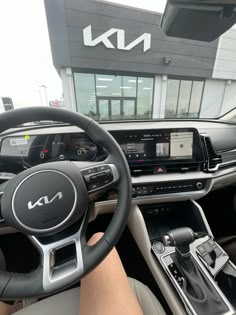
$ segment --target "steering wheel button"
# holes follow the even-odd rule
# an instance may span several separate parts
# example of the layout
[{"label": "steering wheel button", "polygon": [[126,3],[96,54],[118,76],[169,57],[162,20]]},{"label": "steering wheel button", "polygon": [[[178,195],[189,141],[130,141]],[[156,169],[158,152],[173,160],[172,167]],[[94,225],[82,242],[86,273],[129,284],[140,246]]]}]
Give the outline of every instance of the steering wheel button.
[{"label": "steering wheel button", "polygon": [[98,166],[97,168],[97,172],[101,172],[106,170],[110,170],[110,166],[108,165],[101,165],[103,166]]},{"label": "steering wheel button", "polygon": [[113,180],[113,175],[111,171],[111,170],[107,171],[105,173],[106,178],[112,178]]},{"label": "steering wheel button", "polygon": [[98,179],[98,175],[91,175],[90,177],[90,181],[94,182],[95,181]]},{"label": "steering wheel button", "polygon": [[96,168],[89,168],[91,169],[84,170],[81,172],[83,176],[84,174],[84,176],[92,174],[96,172]]},{"label": "steering wheel button", "polygon": [[105,185],[110,183],[111,182],[113,181],[110,179],[105,179],[104,182]]},{"label": "steering wheel button", "polygon": [[94,190],[98,188],[99,187],[100,187],[99,183],[94,183],[90,185],[89,186],[89,190]]},{"label": "steering wheel button", "polygon": [[100,180],[106,178],[106,173],[104,172],[102,173],[101,173],[97,175],[97,179]]}]

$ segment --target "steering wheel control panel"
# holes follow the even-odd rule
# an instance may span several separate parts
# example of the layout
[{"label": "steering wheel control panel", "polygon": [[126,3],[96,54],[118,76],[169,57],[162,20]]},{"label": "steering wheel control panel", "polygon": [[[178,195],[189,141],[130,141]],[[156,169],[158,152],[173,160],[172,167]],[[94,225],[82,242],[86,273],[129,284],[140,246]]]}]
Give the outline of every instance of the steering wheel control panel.
[{"label": "steering wheel control panel", "polygon": [[116,168],[112,165],[107,164],[103,164],[103,165],[95,167],[88,168],[81,171],[81,175],[82,174],[84,178],[89,192],[94,192],[103,188],[111,184],[118,179]]},{"label": "steering wheel control panel", "polygon": [[160,182],[152,184],[142,185],[133,185],[133,197],[145,196],[154,195],[164,194],[175,193],[180,193],[196,191],[201,191],[205,189],[207,185],[207,180],[190,180],[186,181],[182,181],[164,182]]}]

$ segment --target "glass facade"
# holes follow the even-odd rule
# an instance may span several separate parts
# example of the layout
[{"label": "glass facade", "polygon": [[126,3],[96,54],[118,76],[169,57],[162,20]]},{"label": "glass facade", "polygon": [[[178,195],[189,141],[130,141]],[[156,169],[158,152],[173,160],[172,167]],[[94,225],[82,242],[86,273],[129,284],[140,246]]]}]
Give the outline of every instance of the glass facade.
[{"label": "glass facade", "polygon": [[88,116],[98,120],[143,119],[147,119],[152,118],[153,99],[154,79],[153,77],[143,77],[129,76],[111,75],[84,73],[74,73],[74,79],[77,107],[77,111]]},{"label": "glass facade", "polygon": [[202,98],[204,87],[204,81],[177,80],[173,80],[169,79],[168,84],[166,101],[165,114],[165,118],[199,118],[200,111]]}]

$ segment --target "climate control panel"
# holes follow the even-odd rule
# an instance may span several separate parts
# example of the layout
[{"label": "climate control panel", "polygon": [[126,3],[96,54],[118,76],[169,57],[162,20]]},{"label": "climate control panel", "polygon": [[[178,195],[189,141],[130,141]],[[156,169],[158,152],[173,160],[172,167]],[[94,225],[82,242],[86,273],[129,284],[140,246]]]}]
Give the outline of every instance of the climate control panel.
[{"label": "climate control panel", "polygon": [[201,191],[205,189],[207,184],[207,180],[187,180],[183,181],[161,182],[149,184],[143,184],[133,185],[133,191],[132,189],[133,197],[135,197],[153,195],[167,194],[174,193],[192,192],[197,191]]}]

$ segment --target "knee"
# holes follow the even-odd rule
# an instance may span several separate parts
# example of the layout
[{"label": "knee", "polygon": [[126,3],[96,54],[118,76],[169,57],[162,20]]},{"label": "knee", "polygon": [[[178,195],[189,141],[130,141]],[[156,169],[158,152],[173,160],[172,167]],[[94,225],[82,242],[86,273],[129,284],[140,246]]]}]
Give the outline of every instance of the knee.
[{"label": "knee", "polygon": [[88,244],[89,245],[91,246],[95,244],[103,237],[104,233],[100,232],[96,233],[89,239]]}]

